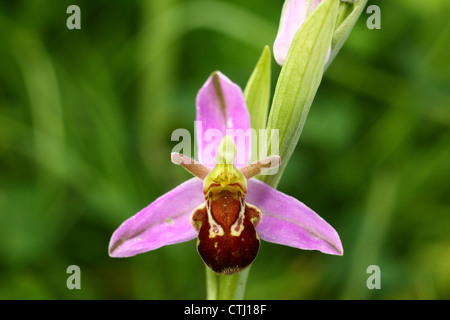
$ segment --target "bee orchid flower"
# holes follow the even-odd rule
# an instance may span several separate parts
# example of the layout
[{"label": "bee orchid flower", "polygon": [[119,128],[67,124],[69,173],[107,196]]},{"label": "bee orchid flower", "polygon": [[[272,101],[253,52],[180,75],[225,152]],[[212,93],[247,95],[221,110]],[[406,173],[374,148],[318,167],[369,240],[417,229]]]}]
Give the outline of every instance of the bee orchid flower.
[{"label": "bee orchid flower", "polygon": [[[178,153],[171,153],[172,162],[182,166],[195,176],[179,185],[156,200],[120,225],[113,234],[109,246],[110,257],[129,257],[168,245],[184,242],[197,238],[197,249],[205,264],[218,274],[231,274],[241,271],[254,261],[260,246],[260,239],[270,242],[306,250],[317,250],[327,254],[342,255],[343,250],[339,235],[328,223],[312,210],[298,200],[283,193],[258,180],[253,178],[263,170],[280,164],[280,159],[277,155],[249,164],[236,164],[239,154],[245,153],[242,159],[248,160],[248,143],[236,143],[236,138],[226,134],[227,129],[240,129],[244,131],[250,129],[250,120],[242,90],[225,76],[219,72],[214,72],[197,94],[197,121],[202,122],[202,132],[196,137],[200,140],[208,129],[218,130],[223,133],[223,137],[214,152],[215,163],[208,165]],[[204,152],[211,145],[203,142],[199,144],[199,153]]]}]

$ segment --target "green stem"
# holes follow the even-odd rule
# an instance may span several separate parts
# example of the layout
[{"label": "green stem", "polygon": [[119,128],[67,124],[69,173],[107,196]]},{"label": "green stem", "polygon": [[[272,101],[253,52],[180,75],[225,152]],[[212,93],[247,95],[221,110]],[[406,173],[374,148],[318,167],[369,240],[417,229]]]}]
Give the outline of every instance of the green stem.
[{"label": "green stem", "polygon": [[208,300],[242,300],[243,298],[249,271],[250,267],[247,268],[241,272],[231,275],[223,275],[217,274],[206,266],[207,297]]},{"label": "green stem", "polygon": [[206,290],[207,300],[217,300],[218,288],[218,275],[211,270],[210,268],[206,267]]}]

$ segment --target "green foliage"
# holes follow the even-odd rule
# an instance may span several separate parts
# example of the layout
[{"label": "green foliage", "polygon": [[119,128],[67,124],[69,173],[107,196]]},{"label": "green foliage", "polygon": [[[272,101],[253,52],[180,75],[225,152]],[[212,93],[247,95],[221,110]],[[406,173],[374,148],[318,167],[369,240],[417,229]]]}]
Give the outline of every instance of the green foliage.
[{"label": "green foliage", "polygon": [[305,21],[293,39],[289,52],[278,79],[268,120],[267,127],[269,132],[274,129],[279,131],[279,149],[274,152],[270,135],[267,141],[269,155],[274,154],[280,155],[282,162],[277,174],[264,176],[262,180],[271,186],[276,187],[293,152],[296,147],[305,123],[311,104],[312,104],[323,75],[327,53],[332,40],[339,2],[332,0],[327,0],[322,2]]},{"label": "green foliage", "polygon": [[[273,45],[283,1],[193,0],[95,1],[0,1],[0,234],[0,299],[202,299],[206,297],[204,268],[193,241],[168,247],[127,259],[111,259],[107,253],[109,238],[119,224],[165,192],[191,176],[170,162],[170,151],[176,143],[169,140],[175,128],[193,129],[196,93],[213,70],[220,70],[244,88],[265,45]],[[301,136],[277,188],[303,201],[336,228],[344,245],[344,257],[339,257],[263,243],[249,275],[246,293],[247,299],[450,299],[450,187],[450,99],[448,49],[450,30],[448,22],[449,4],[447,0],[421,1],[417,0],[369,1],[381,8],[381,30],[369,30],[366,26],[367,15],[364,11],[341,50],[327,70],[313,102]],[[68,30],[66,8],[73,3],[81,7],[81,30]],[[374,264],[381,268],[381,290],[366,289],[367,267]],[[81,270],[81,290],[68,290],[66,267],[77,264]],[[275,84],[281,69],[272,62],[271,85]]]}]

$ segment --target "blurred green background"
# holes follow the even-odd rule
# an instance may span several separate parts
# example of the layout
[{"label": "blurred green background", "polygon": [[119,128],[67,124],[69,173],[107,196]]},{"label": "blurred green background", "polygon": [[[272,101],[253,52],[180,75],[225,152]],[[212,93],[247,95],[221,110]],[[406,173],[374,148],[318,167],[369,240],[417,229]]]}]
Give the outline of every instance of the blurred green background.
[{"label": "blurred green background", "polygon": [[[205,299],[205,269],[192,241],[125,259],[108,258],[107,247],[111,234],[122,222],[161,195],[191,176],[182,169],[171,164],[169,154],[175,143],[170,140],[173,129],[186,128],[193,132],[196,93],[213,70],[220,70],[243,88],[264,46],[273,44],[283,1],[238,0],[62,1],[14,1],[0,0],[0,299]],[[326,73],[311,110],[298,146],[279,185],[280,190],[303,201],[336,228],[341,237],[345,253],[340,257],[293,249],[264,242],[250,272],[246,294],[247,299],[450,299],[450,67],[449,58],[450,30],[448,0],[368,0],[381,8],[381,30],[370,30],[365,26],[369,14],[363,13],[343,49]],[[67,7],[75,3],[81,7],[81,30],[66,29]],[[381,290],[368,290],[366,270],[372,264],[381,268]],[[81,290],[67,290],[68,265],[78,265],[81,269]],[[281,68],[273,63],[273,86]]]}]

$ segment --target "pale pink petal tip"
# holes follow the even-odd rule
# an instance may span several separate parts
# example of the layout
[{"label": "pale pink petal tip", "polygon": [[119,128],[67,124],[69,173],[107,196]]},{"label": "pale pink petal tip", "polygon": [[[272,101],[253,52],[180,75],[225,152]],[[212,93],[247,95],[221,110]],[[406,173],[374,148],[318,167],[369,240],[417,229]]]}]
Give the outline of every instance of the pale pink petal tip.
[{"label": "pale pink petal tip", "polygon": [[305,250],[317,250],[328,254],[339,255],[343,255],[343,249],[341,241],[337,232],[322,218],[312,210],[298,200],[272,188],[268,185],[256,179],[252,179],[248,181],[248,192],[245,200],[262,210],[262,219],[256,230],[260,238],[266,241],[293,247]]},{"label": "pale pink petal tip", "polygon": [[190,224],[189,216],[195,208],[204,202],[203,187],[203,181],[198,178],[192,178],[157,199],[148,206],[121,224],[117,230],[112,235],[109,246],[109,255],[112,257],[128,257],[159,248],[163,246],[188,241],[196,237],[197,233]]}]

